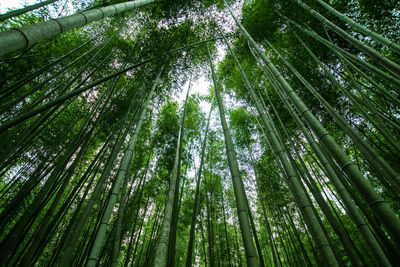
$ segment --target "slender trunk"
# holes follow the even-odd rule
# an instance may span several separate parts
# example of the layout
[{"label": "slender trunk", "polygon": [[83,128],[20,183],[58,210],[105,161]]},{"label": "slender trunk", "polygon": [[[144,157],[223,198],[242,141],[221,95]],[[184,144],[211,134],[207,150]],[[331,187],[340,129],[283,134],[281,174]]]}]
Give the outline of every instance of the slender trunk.
[{"label": "slender trunk", "polygon": [[192,265],[192,259],[193,249],[195,236],[195,232],[198,210],[199,212],[200,198],[200,187],[202,171],[204,161],[204,157],[207,139],[208,129],[209,131],[209,125],[212,109],[212,102],[214,101],[211,101],[211,105],[209,113],[206,127],[202,144],[199,169],[197,175],[195,194],[195,198],[194,203],[192,215],[191,225],[189,239],[187,254],[186,261],[186,267],[191,267]]},{"label": "slender trunk", "polygon": [[25,120],[43,112],[44,111],[52,107],[84,92],[92,88],[124,73],[128,71],[148,63],[152,61],[157,60],[164,57],[179,51],[199,45],[205,43],[218,39],[220,38],[214,38],[206,40],[197,42],[175,49],[170,50],[170,51],[157,56],[152,57],[141,62],[136,64],[134,64],[114,73],[99,79],[87,85],[80,87],[81,85],[74,89],[64,95],[60,96],[55,99],[32,110],[5,121],[0,124],[0,133],[1,133]]},{"label": "slender trunk", "polygon": [[400,84],[400,79],[396,78],[398,77],[385,72],[374,66],[354,55],[337,46],[329,41],[323,38],[315,32],[307,29],[288,19],[290,25],[294,25],[298,29],[306,34],[311,37],[322,43],[334,52],[340,54],[357,65],[361,66],[365,69],[373,73],[384,81],[392,87],[390,88],[396,91],[400,92],[399,88]]},{"label": "slender trunk", "polygon": [[[307,221],[314,239],[322,254],[327,264],[331,266],[337,266],[339,265],[325,235],[321,227],[313,210],[312,204],[308,201],[306,193],[302,189],[300,180],[291,163],[285,150],[282,146],[274,130],[274,126],[273,122],[269,120],[263,110],[258,98],[254,92],[253,88],[250,84],[236,56],[232,51],[228,42],[226,42],[231,53],[240,71],[245,84],[252,100],[261,117],[262,121],[267,133],[274,151],[277,155],[285,170],[288,183],[293,190],[296,201]],[[234,18],[239,26],[245,34],[248,39],[255,43],[248,34],[236,18],[235,16]],[[227,4],[226,5],[233,16],[234,16]]]},{"label": "slender trunk", "polygon": [[278,254],[275,242],[273,238],[273,236],[270,224],[268,220],[268,218],[263,200],[260,193],[258,189],[257,188],[257,193],[259,201],[261,204],[261,206],[264,218],[265,225],[267,229],[269,242],[270,244],[271,252],[273,259],[274,265],[275,267],[279,267],[278,258],[280,256],[276,255]]},{"label": "slender trunk", "polygon": [[81,230],[86,223],[89,217],[91,211],[101,192],[101,189],[105,183],[114,165],[113,165],[123,143],[129,129],[131,128],[129,123],[124,131],[122,130],[135,101],[133,100],[125,115],[123,121],[121,121],[119,129],[116,140],[104,169],[82,213],[79,219],[75,222],[69,235],[66,240],[66,247],[63,252],[59,261],[59,266],[68,266],[73,259],[72,259],[71,255],[73,255],[77,245]]},{"label": "slender trunk", "polygon": [[200,218],[199,223],[200,229],[201,229],[200,233],[201,231],[202,241],[202,246],[204,258],[204,263],[205,267],[207,267],[207,254],[205,246],[205,238],[203,229],[204,229],[202,224],[203,218]]},{"label": "slender trunk", "polygon": [[[148,263],[149,263],[149,258],[151,247],[152,244],[154,239],[154,234],[155,236],[158,229],[159,223],[158,222],[159,214],[159,210],[157,206],[154,214],[153,223],[151,228],[151,232],[149,238],[146,250],[145,258],[145,262]],[[128,263],[126,260],[124,266],[126,267]],[[127,257],[128,259],[129,255],[127,252]]]},{"label": "slender trunk", "polygon": [[83,26],[94,21],[100,20],[106,17],[149,4],[156,0],[136,0],[94,9],[85,11],[58,19],[54,19],[49,21],[26,26],[16,29],[14,29],[0,33],[0,56],[28,47],[40,41],[70,30]]},{"label": "slender trunk", "polygon": [[107,207],[105,211],[93,245],[86,266],[89,267],[95,267],[97,263],[99,255],[100,250],[102,246],[108,224],[112,214],[113,208],[117,199],[118,194],[120,190],[121,184],[123,180],[127,173],[127,171],[130,167],[132,159],[134,155],[134,151],[136,144],[144,119],[149,104],[152,98],[154,91],[158,84],[162,70],[162,68],[158,74],[148,95],[145,103],[142,108],[142,111],[136,126],[135,131],[129,142],[127,149],[121,163],[121,165],[114,183],[111,196],[107,204]]},{"label": "slender trunk", "polygon": [[93,40],[89,40],[75,48],[71,50],[67,53],[60,57],[51,61],[51,62],[32,73],[18,80],[9,86],[3,89],[1,89],[0,93],[4,98],[6,93],[9,93],[14,91],[20,88],[37,77],[44,72],[48,70],[75,52],[80,50],[83,47],[90,43]]},{"label": "slender trunk", "polygon": [[176,173],[176,184],[174,196],[173,205],[171,227],[169,244],[168,249],[168,259],[167,266],[175,266],[176,243],[177,227],[178,220],[179,214],[179,188],[181,172],[181,159],[182,155],[183,143],[185,123],[187,108],[187,102],[191,86],[191,80],[190,80],[186,96],[186,100],[185,100],[180,131],[181,131],[181,137],[179,140],[180,143],[179,146],[178,163]]},{"label": "slender trunk", "polygon": [[[84,141],[84,136],[88,126],[103,99],[106,94],[103,94],[96,103],[95,107],[87,117],[84,123],[82,124],[78,133],[70,143],[67,150],[59,159],[55,168],[44,184],[40,191],[23,215],[14,226],[5,239],[1,243],[2,250],[5,254],[15,249],[18,244],[17,240],[23,239],[29,230],[29,225],[32,224],[54,192],[57,185],[57,181],[61,182],[63,177],[61,175],[73,154],[77,151]],[[64,190],[68,180],[72,174],[73,168],[71,165],[70,172],[71,172],[64,181]],[[83,145],[78,155],[85,151],[84,150]],[[6,260],[6,255],[1,260]]]},{"label": "slender trunk", "polygon": [[[142,231],[143,226],[145,217],[148,210],[147,209],[150,197],[151,196],[148,196],[145,204],[141,222],[139,227],[138,234],[136,240],[134,249],[132,257],[133,257],[132,264],[131,262],[131,267],[136,263],[135,265],[138,266],[142,266],[140,265],[141,255],[143,253],[141,253],[144,246],[142,243],[141,247],[141,251],[139,257],[140,258],[135,259],[136,253],[139,243],[139,238],[141,237]],[[143,239],[144,241],[144,238]]]},{"label": "slender trunk", "polygon": [[21,264],[24,266],[32,265],[34,255],[36,251],[41,244],[46,243],[43,239],[47,236],[43,235],[46,233],[49,227],[53,227],[55,225],[50,225],[54,213],[65,191],[75,169],[80,160],[85,154],[90,142],[90,138],[94,129],[92,128],[85,138],[85,140],[81,147],[80,151],[69,168],[67,174],[63,177],[61,186],[51,205],[44,216],[40,225],[36,230],[32,241],[30,247],[29,245],[28,251],[21,261]]},{"label": "slender trunk", "polygon": [[222,204],[223,217],[224,223],[224,227],[226,242],[228,256],[228,260],[229,264],[228,266],[232,266],[232,262],[231,258],[230,247],[228,235],[226,219],[225,206],[223,192],[222,193],[222,201],[221,206]]},{"label": "slender trunk", "polygon": [[387,39],[381,35],[378,34],[370,30],[343,14],[336,10],[332,7],[323,1],[322,0],[318,0],[316,1],[320,4],[331,13],[339,18],[345,22],[348,23],[349,26],[358,30],[362,33],[374,39],[382,44],[386,45],[388,48],[400,54],[400,45],[399,45],[392,41]]},{"label": "slender trunk", "polygon": [[[47,86],[52,89],[46,95],[46,90],[42,90],[45,91],[37,97],[33,99],[30,103],[23,107],[22,112],[25,110],[30,110],[44,100],[48,94],[54,94],[59,88],[63,86],[64,80],[61,84],[59,80],[55,80],[53,84],[49,82],[53,80],[68,70],[71,66],[76,65],[76,63],[80,61],[100,47],[102,48],[98,52],[100,52],[105,46],[98,45],[93,47],[88,51],[78,57],[64,66],[58,71],[54,74],[47,78],[30,89],[17,96],[13,97],[13,100],[5,103],[0,106],[0,113],[4,113],[8,111],[19,103],[23,101],[29,96]],[[75,75],[76,78],[81,77],[83,72],[86,68],[81,68]],[[98,53],[96,55],[91,57],[87,62],[85,67],[91,63],[96,57]],[[64,91],[70,87],[66,85]]]},{"label": "slender trunk", "polygon": [[180,157],[183,136],[185,116],[186,112],[186,105],[188,97],[189,91],[189,87],[188,89],[185,102],[185,106],[181,120],[178,137],[176,150],[173,167],[170,180],[166,201],[160,239],[156,249],[156,256],[153,267],[165,267],[170,259],[169,257],[171,236],[173,220],[174,220],[173,215],[174,205],[177,210],[177,201],[179,193],[179,189]]},{"label": "slender trunk", "polygon": [[[246,204],[248,212],[250,223],[257,251],[260,263],[260,267],[265,267],[264,260],[262,253],[262,251],[258,237],[257,232],[254,221],[251,211],[250,206],[247,199],[246,200]],[[243,186],[243,191],[244,189],[244,184]]]},{"label": "slender trunk", "polygon": [[206,205],[206,209],[207,229],[207,237],[209,261],[209,265],[210,267],[214,267],[215,266],[214,247],[214,239],[212,223],[210,207],[208,192],[205,192]]},{"label": "slender trunk", "polygon": [[213,63],[212,63],[209,51],[208,50],[208,54],[215,91],[216,96],[220,113],[220,118],[224,134],[225,139],[226,151],[229,163],[230,172],[231,172],[233,186],[234,190],[241,233],[246,255],[246,262],[249,267],[255,266],[259,266],[259,260],[257,256],[257,252],[254,245],[252,236],[251,229],[249,222],[249,217],[248,212],[246,205],[246,195],[243,189],[242,182],[239,169],[234,150],[233,144],[226,121],[225,116],[225,112],[222,98],[221,98],[218,85],[215,76]]},{"label": "slender trunk", "polygon": [[324,168],[324,170],[340,195],[351,217],[367,242],[371,249],[382,262],[388,263],[386,257],[383,252],[372,233],[354,204],[351,196],[345,189],[343,185],[334,171],[331,164],[327,160],[327,159],[322,152],[319,146],[312,136],[308,131],[303,123],[287,100],[282,94],[277,91],[281,98],[284,102],[290,113],[302,131],[311,147],[314,151],[322,164]]},{"label": "slender trunk", "polygon": [[236,22],[246,37],[253,45],[259,55],[278,81],[282,87],[285,94],[290,100],[314,132],[320,141],[326,148],[332,156],[339,164],[342,169],[367,201],[369,205],[379,219],[383,224],[391,237],[395,240],[400,240],[400,222],[398,218],[385,201],[381,198],[368,181],[354,163],[343,151],[341,147],[337,144],[333,138],[323,126],[319,120],[315,117],[276,68],[274,65],[257,45],[254,40],[235,17]]},{"label": "slender trunk", "polygon": [[[150,161],[148,160],[145,173],[143,174],[142,175],[138,185],[137,186],[134,194],[131,199],[134,200],[133,202],[135,206],[134,211],[136,208],[136,212],[134,214],[134,220],[132,224],[130,232],[131,232],[129,243],[128,247],[124,264],[125,267],[128,266],[131,257],[132,247],[135,242],[137,235],[135,235],[136,231],[137,221],[140,217],[139,215],[141,203],[142,200],[144,187],[143,182],[144,179],[147,174],[148,168]],[[140,191],[140,195],[138,197],[138,195],[139,190]]]},{"label": "slender trunk", "polygon": [[[343,130],[346,134],[350,136],[357,146],[363,153],[372,165],[381,175],[385,176],[388,181],[398,190],[400,190],[400,175],[395,172],[384,160],[384,159],[375,152],[366,142],[361,139],[358,135],[346,122],[333,108],[317,91],[312,85],[307,82],[295,68],[283,57],[275,50],[278,55],[284,62],[294,73],[306,87],[334,117],[338,124]],[[304,134],[305,134],[308,141],[312,146],[315,151],[320,149],[315,145],[315,141],[309,141],[313,139],[308,133],[302,125],[301,127]],[[282,95],[281,98],[287,103],[286,105],[289,109],[293,109],[287,102],[286,98]],[[295,119],[299,125],[303,123],[300,120],[295,118]],[[325,165],[326,160],[322,160],[320,157],[321,164]],[[332,173],[332,171],[328,170],[329,166],[324,168],[326,168],[328,172]],[[294,116],[295,112],[291,111],[292,116]],[[318,156],[321,152],[316,152]],[[337,187],[338,192],[341,190]],[[331,177],[331,179],[335,179],[335,177]],[[379,175],[377,178],[380,179]],[[331,182],[335,183],[334,181]]]},{"label": "slender trunk", "polygon": [[364,52],[384,67],[391,72],[396,76],[400,76],[400,66],[374,49],[365,44],[364,44],[340,28],[320,14],[311,8],[300,0],[295,0],[296,3],[301,6],[316,18],[333,30],[342,37],[349,42],[359,49]]},{"label": "slender trunk", "polygon": [[[384,128],[380,127],[380,125],[373,117],[369,115],[366,111],[361,105],[359,99],[354,96],[345,88],[341,85],[337,79],[331,74],[329,70],[315,55],[301,39],[299,40],[303,46],[314,60],[324,71],[328,77],[335,86],[337,88],[350,99],[357,109],[358,108],[364,117],[370,121],[375,127],[379,131],[380,131],[383,137],[386,138],[393,148],[397,150],[397,154],[400,150],[400,144],[394,140],[390,133],[387,132]],[[281,57],[283,56],[278,55]]]}]

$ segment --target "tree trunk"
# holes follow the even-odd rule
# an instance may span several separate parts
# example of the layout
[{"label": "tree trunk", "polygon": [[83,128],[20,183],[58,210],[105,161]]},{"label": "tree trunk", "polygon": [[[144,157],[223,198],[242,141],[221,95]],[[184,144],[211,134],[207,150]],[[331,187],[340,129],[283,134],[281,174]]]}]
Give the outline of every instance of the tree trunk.
[{"label": "tree trunk", "polygon": [[100,20],[106,17],[149,4],[156,0],[137,0],[108,6],[81,12],[80,13],[64,17],[59,19],[55,19],[45,22],[26,26],[16,29],[14,29],[0,33],[0,56],[28,47],[40,41],[70,30],[83,26],[94,21]]},{"label": "tree trunk", "polygon": [[201,149],[200,163],[197,175],[194,204],[193,208],[191,224],[189,239],[187,254],[186,261],[186,267],[191,267],[192,265],[192,259],[193,249],[195,236],[195,232],[198,210],[199,212],[200,198],[200,187],[202,171],[204,160],[204,154],[206,146],[207,136],[209,128],[209,124],[212,110],[212,105],[209,112],[208,118]]},{"label": "tree trunk", "polygon": [[[297,203],[306,219],[314,239],[322,254],[327,264],[331,266],[337,266],[339,265],[323,231],[317,220],[316,214],[314,214],[311,204],[306,197],[306,193],[302,190],[299,178],[290,162],[287,154],[280,143],[278,138],[274,130],[274,125],[272,121],[269,121],[260,104],[258,98],[255,94],[253,89],[240,65],[240,64],[228,43],[227,44],[229,49],[242,75],[242,77],[252,100],[261,117],[262,121],[271,143],[273,149],[285,170],[288,183],[294,191],[293,193]],[[243,27],[235,17],[234,17],[242,31],[245,31]],[[231,13],[232,16],[234,16],[227,4],[226,5]],[[249,40],[252,40],[250,36]]]},{"label": "tree trunk", "polygon": [[226,122],[223,101],[220,95],[219,87],[216,81],[214,71],[214,67],[208,50],[209,61],[211,66],[212,77],[214,85],[215,91],[216,96],[220,113],[220,118],[224,134],[225,139],[226,151],[229,163],[230,170],[232,178],[233,187],[234,189],[240,228],[241,230],[242,238],[245,249],[247,265],[250,267],[259,266],[259,260],[257,256],[257,252],[254,245],[250,227],[249,220],[248,212],[246,205],[246,195],[243,189],[242,182],[239,169],[234,150],[234,148],[230,133]]},{"label": "tree trunk", "polygon": [[130,168],[131,162],[134,155],[134,151],[135,147],[148,106],[152,98],[154,91],[158,84],[162,70],[161,69],[158,74],[148,95],[145,103],[142,108],[142,111],[136,126],[135,131],[129,142],[127,149],[121,163],[121,165],[114,183],[112,191],[112,195],[110,197],[99,228],[97,231],[96,237],[90,253],[88,261],[86,265],[88,267],[95,267],[97,263],[100,250],[102,246],[108,224],[111,217],[116,200],[123,180],[126,175],[127,170]]}]

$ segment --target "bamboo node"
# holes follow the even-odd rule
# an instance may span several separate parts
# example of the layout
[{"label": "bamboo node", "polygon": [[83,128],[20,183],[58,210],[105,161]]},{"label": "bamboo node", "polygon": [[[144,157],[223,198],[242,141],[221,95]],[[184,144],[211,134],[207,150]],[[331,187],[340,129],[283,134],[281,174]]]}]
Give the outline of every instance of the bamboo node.
[{"label": "bamboo node", "polygon": [[21,30],[17,28],[15,29],[13,29],[21,33],[26,41],[27,44],[26,47],[29,47],[30,43],[28,38],[25,33]]},{"label": "bamboo node", "polygon": [[56,22],[57,22],[60,27],[60,33],[63,33],[64,31],[63,25],[57,20],[59,19],[51,19]]},{"label": "bamboo node", "polygon": [[355,163],[351,161],[349,162],[348,163],[343,165],[341,168],[344,172],[344,169],[353,164]]},{"label": "bamboo node", "polygon": [[88,22],[88,20],[87,16],[83,13],[85,12],[81,12],[78,14],[81,14],[85,19],[85,26]]},{"label": "bamboo node", "polygon": [[374,202],[369,203],[369,207],[371,208],[376,205],[381,203],[385,203],[385,201],[380,199],[381,200],[372,201]]}]

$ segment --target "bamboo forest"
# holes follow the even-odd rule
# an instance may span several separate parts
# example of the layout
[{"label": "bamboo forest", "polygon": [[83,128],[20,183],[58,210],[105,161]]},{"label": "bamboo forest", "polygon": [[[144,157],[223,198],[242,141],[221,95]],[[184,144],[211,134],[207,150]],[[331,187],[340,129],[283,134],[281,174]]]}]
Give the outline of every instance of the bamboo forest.
[{"label": "bamboo forest", "polygon": [[135,266],[205,266],[274,266],[400,266],[400,2],[395,0],[132,0],[38,0],[12,1],[0,0],[0,266]]}]

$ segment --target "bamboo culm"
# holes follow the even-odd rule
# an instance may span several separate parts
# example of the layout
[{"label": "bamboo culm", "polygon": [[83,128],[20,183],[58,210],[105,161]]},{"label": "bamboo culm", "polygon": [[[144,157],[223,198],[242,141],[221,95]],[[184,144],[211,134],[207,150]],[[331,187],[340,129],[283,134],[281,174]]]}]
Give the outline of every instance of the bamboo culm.
[{"label": "bamboo culm", "polygon": [[339,18],[345,22],[348,23],[349,26],[358,30],[362,33],[374,39],[382,44],[386,45],[388,48],[399,54],[400,54],[400,45],[394,42],[371,30],[356,22],[347,16],[341,13],[322,0],[317,0],[318,3],[331,13]]},{"label": "bamboo culm", "polygon": [[138,0],[136,1],[130,1],[105,7],[98,8],[85,11],[58,19],[54,19],[49,21],[26,26],[20,28],[14,29],[0,33],[0,56],[3,56],[7,54],[30,46],[40,41],[70,30],[76,28],[83,26],[90,23],[122,12],[149,4],[156,0]]},{"label": "bamboo culm", "polygon": [[240,228],[244,246],[245,250],[246,258],[247,265],[251,267],[255,266],[259,266],[259,260],[257,256],[257,251],[254,245],[251,231],[251,227],[249,223],[249,219],[247,207],[246,202],[246,195],[243,189],[242,182],[233,146],[233,144],[226,121],[225,117],[225,113],[222,99],[219,91],[219,87],[216,81],[214,71],[214,67],[210,57],[210,53],[208,50],[209,62],[211,67],[212,79],[214,84],[215,92],[217,100],[220,113],[220,118],[224,134],[225,140],[226,150],[228,158],[232,179],[235,196]]},{"label": "bamboo culm", "polygon": [[201,151],[200,163],[197,175],[195,194],[195,199],[193,209],[189,239],[187,255],[186,260],[186,267],[191,267],[192,265],[192,257],[194,241],[195,234],[196,220],[199,211],[200,189],[202,171],[204,160],[204,154],[206,146],[207,136],[209,128],[209,124],[212,110],[212,106],[211,105],[209,113],[206,127],[202,144]]},{"label": "bamboo culm", "polygon": [[285,151],[282,147],[273,128],[272,123],[267,118],[258,99],[247,78],[238,61],[229,44],[226,41],[228,48],[235,60],[251,98],[260,115],[272,147],[277,154],[285,170],[288,182],[291,184],[297,199],[299,201],[298,204],[301,208],[302,212],[307,219],[312,234],[316,242],[321,250],[321,254],[325,257],[326,263],[332,266],[339,266],[326,237],[323,232],[311,207],[311,205],[305,197],[305,193],[300,189],[300,181],[291,164]]},{"label": "bamboo culm", "polygon": [[364,44],[340,28],[320,14],[311,8],[306,4],[300,0],[295,0],[296,4],[297,3],[319,20],[333,30],[338,34],[351,43],[359,49],[367,54],[376,61],[396,76],[400,76],[400,66],[374,49]]},{"label": "bamboo culm", "polygon": [[[178,193],[179,193],[179,172],[178,167],[180,167],[180,157],[183,135],[182,137],[183,132],[185,117],[182,115],[179,131],[176,149],[174,160],[173,168],[171,173],[171,177],[165,205],[164,215],[162,224],[160,240],[159,241],[156,250],[156,257],[153,266],[156,267],[165,267],[169,261],[168,254],[170,242],[170,238],[172,225],[174,219],[173,216],[174,203]],[[187,114],[186,113],[186,105],[188,97],[189,89],[186,96],[184,112],[183,110],[183,115]]]},{"label": "bamboo culm", "polygon": [[116,178],[113,186],[112,193],[109,200],[99,228],[97,231],[96,237],[89,256],[86,266],[89,267],[94,267],[97,263],[100,250],[103,244],[103,240],[105,236],[105,232],[112,214],[113,208],[117,199],[121,184],[131,163],[132,158],[134,154],[134,150],[143,122],[149,103],[152,99],[152,96],[156,87],[157,87],[160,77],[162,69],[161,69],[148,95],[145,103],[143,106],[142,111],[136,126],[135,131],[129,142],[127,149],[121,163],[121,165]]},{"label": "bamboo culm", "polygon": [[286,96],[288,96],[290,100],[321,142],[338,163],[342,169],[366,200],[368,204],[385,227],[394,240],[400,240],[400,223],[398,218],[393,211],[383,199],[378,194],[354,163],[348,157],[339,146],[318,120],[311,112],[284,78],[281,73],[277,70],[274,64],[270,61],[262,50],[258,46],[252,37],[248,33],[234,15],[231,10],[229,10],[243,33],[252,44],[258,54],[280,84]]}]

